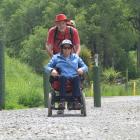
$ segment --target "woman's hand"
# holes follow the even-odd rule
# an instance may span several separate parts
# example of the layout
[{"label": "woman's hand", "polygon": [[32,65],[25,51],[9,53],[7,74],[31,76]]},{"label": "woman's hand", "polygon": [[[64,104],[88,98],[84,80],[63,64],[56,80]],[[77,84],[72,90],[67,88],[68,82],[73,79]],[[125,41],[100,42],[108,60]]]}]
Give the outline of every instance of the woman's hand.
[{"label": "woman's hand", "polygon": [[57,71],[57,70],[53,69],[51,72],[51,75],[55,77],[60,75],[59,74]]},{"label": "woman's hand", "polygon": [[78,68],[77,72],[78,72],[79,75],[83,75],[84,72],[83,72],[82,68]]}]

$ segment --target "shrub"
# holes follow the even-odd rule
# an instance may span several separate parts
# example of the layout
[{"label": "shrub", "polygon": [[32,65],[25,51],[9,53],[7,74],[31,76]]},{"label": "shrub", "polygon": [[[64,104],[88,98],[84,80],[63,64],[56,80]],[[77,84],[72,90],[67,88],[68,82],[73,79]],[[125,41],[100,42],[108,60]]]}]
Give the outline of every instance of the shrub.
[{"label": "shrub", "polygon": [[93,64],[91,59],[92,57],[91,56],[91,52],[90,51],[86,46],[82,45],[81,46],[81,50],[80,57],[81,57],[88,67],[89,71],[86,77],[88,81],[91,81],[93,76],[92,70]]},{"label": "shrub", "polygon": [[42,27],[36,27],[34,30],[34,34],[30,35],[28,39],[23,42],[22,41],[23,49],[21,51],[21,58],[24,62],[28,64],[37,72],[41,72],[42,70],[42,68],[46,60],[47,59],[48,59],[46,51],[44,50],[45,44],[45,40],[44,40],[46,37],[46,30],[48,30]]},{"label": "shrub", "polygon": [[117,78],[120,77],[121,74],[119,74],[121,73],[116,71],[112,68],[107,68],[109,69],[105,69],[102,74],[103,76],[103,81],[107,82],[111,84],[114,83]]}]

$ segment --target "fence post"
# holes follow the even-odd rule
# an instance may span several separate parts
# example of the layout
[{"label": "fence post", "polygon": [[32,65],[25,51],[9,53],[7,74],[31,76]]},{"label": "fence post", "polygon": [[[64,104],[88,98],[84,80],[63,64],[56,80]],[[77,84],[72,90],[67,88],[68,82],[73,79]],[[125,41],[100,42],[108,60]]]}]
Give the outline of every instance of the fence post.
[{"label": "fence post", "polygon": [[47,109],[48,107],[48,94],[50,91],[50,86],[49,79],[50,75],[45,72],[45,70],[43,70],[43,82],[44,96],[44,105]]},{"label": "fence post", "polygon": [[94,73],[93,84],[94,89],[93,87],[94,91],[94,106],[97,107],[101,107],[101,99],[100,84],[100,75],[98,63],[98,54],[95,54],[94,59],[95,61],[95,65],[93,69]]},{"label": "fence post", "polygon": [[125,85],[125,89],[128,95],[128,67],[126,70],[126,80]]},{"label": "fence post", "polygon": [[137,95],[136,94],[136,81],[134,81],[133,84],[133,96]]},{"label": "fence post", "polygon": [[4,64],[4,46],[1,41],[0,39],[0,110],[4,109],[5,107],[5,79]]}]

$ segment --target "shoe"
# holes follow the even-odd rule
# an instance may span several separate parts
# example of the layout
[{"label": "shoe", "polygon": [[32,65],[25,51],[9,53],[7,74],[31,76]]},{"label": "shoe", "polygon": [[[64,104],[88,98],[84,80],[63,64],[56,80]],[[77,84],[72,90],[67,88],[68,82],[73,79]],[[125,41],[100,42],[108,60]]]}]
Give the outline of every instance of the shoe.
[{"label": "shoe", "polygon": [[68,110],[72,110],[73,108],[73,102],[68,102],[67,104],[67,108]]},{"label": "shoe", "polygon": [[59,106],[58,104],[58,108],[61,110],[64,110],[65,108],[65,102],[64,101],[60,101]]},{"label": "shoe", "polygon": [[76,99],[74,102],[74,107],[76,110],[80,110],[81,108],[81,103]]}]

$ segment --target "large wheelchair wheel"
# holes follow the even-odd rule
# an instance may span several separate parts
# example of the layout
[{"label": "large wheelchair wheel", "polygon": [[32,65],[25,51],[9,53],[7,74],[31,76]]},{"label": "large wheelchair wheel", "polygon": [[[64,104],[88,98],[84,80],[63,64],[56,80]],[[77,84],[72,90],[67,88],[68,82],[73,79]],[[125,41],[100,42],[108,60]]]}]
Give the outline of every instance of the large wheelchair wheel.
[{"label": "large wheelchair wheel", "polygon": [[81,98],[82,107],[81,108],[81,115],[83,116],[87,116],[86,110],[86,106],[85,95],[86,94],[82,93]]},{"label": "large wheelchair wheel", "polygon": [[52,116],[52,93],[49,93],[48,96],[48,117]]}]

